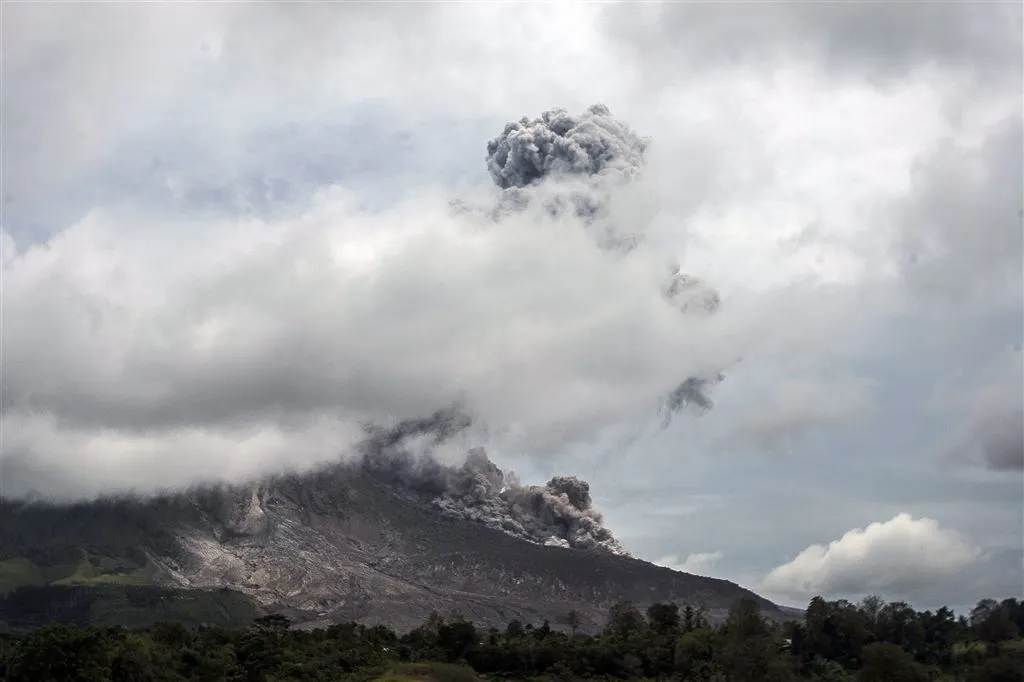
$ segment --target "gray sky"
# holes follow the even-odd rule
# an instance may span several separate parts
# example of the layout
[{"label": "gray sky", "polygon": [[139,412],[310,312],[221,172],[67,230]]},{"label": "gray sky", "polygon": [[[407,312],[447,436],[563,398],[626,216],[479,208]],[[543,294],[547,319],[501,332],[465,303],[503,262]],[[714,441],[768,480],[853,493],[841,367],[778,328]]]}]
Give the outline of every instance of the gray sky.
[{"label": "gray sky", "polygon": [[[362,420],[416,417],[458,399],[478,420],[460,446],[485,445],[495,461],[531,482],[562,473],[587,478],[609,523],[634,555],[732,579],[785,603],[870,593],[932,607],[1024,593],[1024,425],[1022,421],[1022,60],[1020,3],[782,3],[712,4],[154,4],[3,5],[3,493],[76,497],[307,467],[345,452]],[[577,115],[598,102],[650,143],[636,180],[608,190],[615,223],[645,233],[642,245],[626,256],[601,250],[578,220],[527,209],[495,225],[449,205],[493,206],[499,192],[488,175],[486,146],[509,123],[560,106]],[[657,402],[685,376],[722,370],[711,412],[684,415],[662,430]],[[673,262],[717,289],[723,306],[712,316],[681,315],[658,295]]]}]

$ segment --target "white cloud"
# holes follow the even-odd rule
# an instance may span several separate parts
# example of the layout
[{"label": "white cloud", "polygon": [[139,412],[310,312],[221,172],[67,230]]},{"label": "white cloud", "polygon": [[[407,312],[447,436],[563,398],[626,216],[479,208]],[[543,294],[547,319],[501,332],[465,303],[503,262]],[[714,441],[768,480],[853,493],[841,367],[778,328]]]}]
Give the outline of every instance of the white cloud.
[{"label": "white cloud", "polygon": [[950,585],[964,582],[963,572],[970,570],[982,557],[980,550],[953,530],[941,527],[937,521],[927,518],[916,519],[905,512],[887,521],[872,523],[865,527],[851,530],[826,546],[817,544],[806,548],[789,562],[773,569],[763,580],[762,587],[768,593],[797,599],[820,595],[833,598],[841,596],[850,597],[878,594],[891,599],[902,598],[912,600],[937,594],[948,598]]},{"label": "white cloud", "polygon": [[17,3],[5,6],[0,38],[3,44],[4,117],[5,201],[10,202],[48,201],[63,182],[107,157],[134,134],[160,123],[162,111],[180,97],[188,84],[207,73],[211,60],[203,48],[207,35],[224,21],[229,5],[176,5],[79,3],[72,5]]},{"label": "white cloud", "polygon": [[[576,221],[525,214],[491,226],[451,214],[444,201],[419,196],[381,213],[368,213],[343,189],[322,192],[301,218],[273,223],[252,220],[200,226],[152,225],[141,231],[130,215],[96,211],[45,244],[5,254],[5,455],[8,466],[26,459],[79,480],[78,470],[98,466],[88,453],[117,458],[135,449],[141,456],[130,463],[148,475],[109,474],[128,485],[148,476],[151,484],[174,485],[205,475],[263,471],[263,456],[244,447],[224,449],[220,457],[195,444],[170,458],[184,430],[222,441],[247,429],[284,439],[284,430],[299,437],[283,465],[302,465],[324,459],[325,449],[306,446],[325,422],[345,433],[359,420],[414,417],[458,401],[484,424],[523,434],[527,440],[509,444],[541,456],[620,420],[653,415],[661,398],[685,377],[712,369],[729,359],[717,323],[681,315],[661,298],[659,258],[641,249],[625,259],[597,248]],[[334,439],[334,452],[344,451],[347,442]]]},{"label": "white cloud", "polygon": [[722,551],[703,553],[690,553],[681,563],[676,555],[669,555],[656,560],[652,563],[675,570],[696,575],[708,576],[713,574],[715,568],[724,555]]},{"label": "white cloud", "polygon": [[1002,117],[984,127],[987,132],[980,140],[945,140],[934,153],[922,159],[914,173],[912,189],[897,213],[902,228],[896,233],[895,253],[906,281],[918,300],[1019,310],[1024,290],[1024,202],[1021,197],[1024,186],[1024,127],[1021,123],[1023,111],[1019,99],[1015,104],[1003,110]]},{"label": "white cloud", "polygon": [[831,76],[889,82],[912,71],[937,66],[951,75],[984,83],[1014,81],[1019,68],[1021,8],[1010,3],[994,3],[981,7],[969,0],[937,3],[907,2],[881,4],[837,2],[797,3],[757,3],[739,15],[729,6],[707,3],[646,3],[640,8],[625,3],[610,5],[605,13],[609,31],[625,56],[635,58],[653,68],[648,76],[652,88],[678,71],[680,62],[690,69],[759,63],[772,70],[795,62],[816,63]]}]

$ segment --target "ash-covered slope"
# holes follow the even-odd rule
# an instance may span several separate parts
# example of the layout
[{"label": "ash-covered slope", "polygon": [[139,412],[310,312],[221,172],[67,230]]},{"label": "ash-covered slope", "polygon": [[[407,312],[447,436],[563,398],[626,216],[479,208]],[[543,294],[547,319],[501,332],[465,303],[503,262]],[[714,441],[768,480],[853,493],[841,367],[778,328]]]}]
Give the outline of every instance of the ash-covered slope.
[{"label": "ash-covered slope", "polygon": [[[102,556],[108,564],[131,562],[154,582],[196,588],[226,587],[245,593],[261,604],[307,623],[356,620],[407,629],[423,621],[431,611],[460,613],[478,622],[500,626],[515,618],[536,622],[546,617],[556,623],[574,608],[592,628],[600,624],[610,604],[626,598],[641,605],[668,600],[707,607],[715,615],[739,598],[755,596],[732,583],[677,572],[628,557],[590,505],[587,484],[572,478],[556,478],[546,486],[521,486],[510,480],[480,450],[472,451],[462,467],[449,467],[402,447],[411,438],[444,439],[458,430],[458,414],[443,410],[428,418],[372,431],[361,458],[309,474],[278,477],[245,486],[204,488],[147,502],[111,500],[62,508],[35,505],[0,507],[0,560],[27,559],[38,565],[64,564],[83,553]],[[767,614],[781,616],[774,604],[761,600]]]},{"label": "ash-covered slope", "polygon": [[[593,507],[588,483],[572,476],[553,477],[545,486],[521,485],[513,473],[507,474],[490,461],[484,449],[479,447],[470,450],[461,466],[446,466],[433,459],[429,449],[468,427],[471,421],[454,407],[437,411],[428,417],[400,422],[389,429],[367,426],[368,436],[360,448],[364,466],[384,480],[389,480],[435,507],[447,516],[475,522],[530,542],[555,546],[598,550],[618,554],[628,554],[603,523],[603,517]],[[428,450],[417,453],[409,450],[409,441],[417,441]]]},{"label": "ash-covered slope", "polygon": [[[181,551],[163,561],[169,576],[179,584],[198,587],[230,586],[250,595],[265,605],[283,607],[295,618],[327,621],[355,619],[406,628],[421,622],[432,611],[457,611],[476,621],[502,626],[515,617],[531,621],[562,619],[572,609],[578,609],[594,626],[600,623],[609,604],[624,598],[642,604],[668,599],[722,610],[748,592],[728,582],[679,573],[602,549],[578,549],[531,543],[462,514],[455,516],[365,466],[338,466],[314,475],[284,478],[249,488],[208,491],[198,503],[204,511],[204,522],[190,525],[181,534]],[[763,601],[767,612],[775,607]]]}]

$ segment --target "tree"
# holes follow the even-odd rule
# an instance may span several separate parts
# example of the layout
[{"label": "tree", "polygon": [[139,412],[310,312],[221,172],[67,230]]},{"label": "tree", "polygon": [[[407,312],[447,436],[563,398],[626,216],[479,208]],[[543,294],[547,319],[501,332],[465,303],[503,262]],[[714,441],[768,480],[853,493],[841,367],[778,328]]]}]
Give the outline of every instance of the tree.
[{"label": "tree", "polygon": [[615,603],[610,609],[605,630],[605,634],[618,639],[628,639],[634,635],[642,634],[646,625],[642,615],[633,603],[626,601]]},{"label": "tree", "polygon": [[468,650],[479,643],[479,635],[474,625],[468,622],[460,620],[442,625],[438,632],[438,644],[445,653],[448,661],[453,662],[462,658]]},{"label": "tree", "polygon": [[973,678],[973,682],[1024,682],[1024,660],[1004,655],[1000,655],[984,662]]},{"label": "tree", "polygon": [[650,606],[647,611],[647,619],[650,627],[653,632],[658,635],[674,636],[678,634],[680,627],[680,616],[678,604],[670,603],[667,604],[657,603]]},{"label": "tree", "polygon": [[542,641],[550,635],[552,631],[549,620],[545,619],[540,627],[535,630],[533,634],[538,641]]},{"label": "tree", "polygon": [[56,624],[34,630],[21,640],[9,663],[9,672],[11,680],[59,680],[63,682],[107,682],[110,677],[110,668],[114,657],[115,647],[107,634],[96,628],[80,628],[65,624]]},{"label": "tree", "polygon": [[769,631],[767,623],[761,614],[759,603],[752,599],[744,598],[735,602],[730,608],[724,629],[729,636],[741,641],[766,635]]},{"label": "tree", "polygon": [[571,609],[566,616],[566,623],[570,626],[572,638],[575,638],[578,630],[582,622],[581,614],[575,609]]},{"label": "tree", "polygon": [[675,669],[684,680],[700,676],[701,672],[710,667],[714,654],[714,633],[707,629],[696,629],[680,635],[675,648]]},{"label": "tree", "polygon": [[876,635],[878,640],[894,643],[909,650],[919,650],[923,641],[923,630],[917,612],[908,604],[904,602],[893,602],[885,605],[880,612]]},{"label": "tree", "polygon": [[1010,598],[1002,601],[1001,605],[1007,612],[1011,620],[1016,627],[1018,634],[1024,636],[1024,603],[1015,598]]},{"label": "tree", "polygon": [[952,661],[953,647],[957,637],[959,628],[954,612],[948,608],[943,607],[934,612],[928,611],[921,613],[919,617],[923,630],[923,645],[917,656],[917,661],[928,664],[947,665]]},{"label": "tree", "polygon": [[864,616],[869,627],[875,632],[882,609],[885,607],[886,603],[884,599],[877,595],[868,595],[862,599],[859,605],[859,610]]},{"label": "tree", "polygon": [[525,629],[521,621],[515,619],[508,623],[506,630],[506,638],[515,638],[523,636],[525,632]]},{"label": "tree", "polygon": [[[777,656],[778,644],[772,636],[768,624],[762,616],[758,602],[744,597],[733,604],[722,630],[724,637],[721,658],[723,666],[731,679],[737,682],[763,682],[768,676],[768,672]],[[775,670],[776,676],[786,676],[782,668]]]},{"label": "tree", "polygon": [[253,627],[258,633],[268,635],[279,635],[287,631],[291,625],[291,621],[287,617],[280,614],[270,614],[257,618],[253,622]]},{"label": "tree", "polygon": [[136,635],[124,638],[120,651],[112,661],[110,678],[112,682],[151,682],[157,679],[152,659],[152,654],[147,639]]},{"label": "tree", "polygon": [[690,604],[684,607],[683,618],[683,630],[687,632],[708,627],[703,607],[695,609]]},{"label": "tree", "polygon": [[910,657],[903,648],[893,643],[883,642],[867,645],[863,651],[863,663],[857,678],[858,682],[928,682],[929,677],[925,670]]},{"label": "tree", "polygon": [[971,624],[980,641],[984,642],[993,652],[997,652],[1001,643],[1012,638],[1018,634],[1018,629],[1016,624],[1011,618],[1012,605],[1000,604],[991,599],[984,599],[971,611]]}]

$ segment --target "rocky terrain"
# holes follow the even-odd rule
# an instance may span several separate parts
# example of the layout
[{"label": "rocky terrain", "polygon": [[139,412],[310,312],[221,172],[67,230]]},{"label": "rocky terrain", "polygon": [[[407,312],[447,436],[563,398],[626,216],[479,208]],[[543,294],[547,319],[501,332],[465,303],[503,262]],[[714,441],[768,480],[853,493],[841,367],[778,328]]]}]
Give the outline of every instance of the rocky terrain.
[{"label": "rocky terrain", "polygon": [[[74,567],[58,584],[141,583],[192,588],[229,588],[247,595],[267,609],[280,612],[309,625],[353,620],[405,629],[421,623],[434,610],[444,615],[455,611],[477,622],[503,627],[513,618],[536,623],[546,618],[557,624],[574,608],[588,627],[598,627],[611,603],[625,598],[641,605],[666,600],[706,607],[714,618],[740,597],[755,595],[730,582],[684,574],[629,557],[592,508],[587,484],[574,478],[555,478],[545,486],[525,486],[509,479],[479,450],[472,451],[462,467],[445,466],[404,446],[411,439],[444,439],[457,429],[457,413],[442,410],[429,418],[371,431],[360,458],[339,463],[318,472],[278,477],[242,486],[207,487],[146,501],[122,499],[59,507],[38,504],[4,505],[0,511],[0,588],[6,565],[8,589],[18,586],[10,567],[21,566],[21,575],[42,576],[65,564]],[[781,609],[761,599],[766,615],[783,617]]]}]

